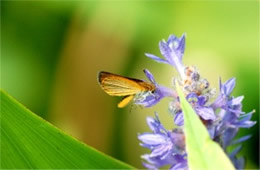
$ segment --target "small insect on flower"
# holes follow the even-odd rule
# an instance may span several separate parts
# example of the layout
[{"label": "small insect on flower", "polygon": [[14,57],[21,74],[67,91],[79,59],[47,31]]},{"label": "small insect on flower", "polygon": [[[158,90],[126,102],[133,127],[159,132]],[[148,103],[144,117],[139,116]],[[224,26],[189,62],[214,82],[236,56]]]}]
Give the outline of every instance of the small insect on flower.
[{"label": "small insect on flower", "polygon": [[98,81],[102,89],[108,94],[112,96],[124,96],[122,100],[118,103],[118,107],[121,108],[125,107],[132,99],[142,97],[140,96],[145,96],[146,93],[150,93],[150,94],[154,92],[156,88],[154,84],[141,80],[122,76],[107,72],[102,71],[98,73]]}]

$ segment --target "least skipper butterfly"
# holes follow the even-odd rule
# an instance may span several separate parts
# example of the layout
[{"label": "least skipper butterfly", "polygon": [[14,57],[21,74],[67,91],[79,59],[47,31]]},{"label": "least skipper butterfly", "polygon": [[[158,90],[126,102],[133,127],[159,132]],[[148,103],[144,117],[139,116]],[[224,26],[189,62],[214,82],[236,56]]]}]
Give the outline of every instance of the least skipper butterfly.
[{"label": "least skipper butterfly", "polygon": [[141,80],[122,76],[107,72],[102,71],[98,73],[98,81],[102,89],[108,94],[112,96],[123,96],[123,99],[118,103],[118,107],[121,108],[125,107],[130,101],[136,97],[140,97],[140,96],[153,93],[155,90],[155,85],[149,82],[148,82]]}]

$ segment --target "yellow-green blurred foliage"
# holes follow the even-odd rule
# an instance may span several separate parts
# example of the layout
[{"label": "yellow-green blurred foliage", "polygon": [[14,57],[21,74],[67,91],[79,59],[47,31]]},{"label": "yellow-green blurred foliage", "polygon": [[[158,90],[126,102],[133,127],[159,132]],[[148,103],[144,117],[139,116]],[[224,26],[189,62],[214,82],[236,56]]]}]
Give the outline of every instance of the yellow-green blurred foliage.
[{"label": "yellow-green blurred foliage", "polygon": [[[197,66],[202,76],[208,78],[212,87],[218,88],[218,80],[220,76],[224,81],[232,77],[237,77],[237,84],[234,95],[244,95],[244,111],[257,110],[252,119],[258,120],[259,108],[259,14],[259,1],[188,1],[184,2],[178,1],[70,1],[63,2],[59,1],[3,1],[1,5],[1,87],[33,111],[77,138],[102,151],[141,169],[141,162],[140,155],[148,151],[141,148],[137,139],[137,133],[149,131],[145,119],[148,115],[153,116],[154,111],[158,111],[163,123],[169,128],[173,128],[173,121],[167,110],[169,99],[165,99],[157,105],[148,109],[132,106],[120,110],[116,106],[119,98],[109,96],[102,91],[97,82],[97,72],[102,70],[137,78],[146,79],[142,71],[146,67],[152,72],[159,83],[171,87],[172,76],[177,76],[176,70],[167,65],[159,64],[143,56],[145,52],[159,54],[158,41],[172,34],[179,36],[183,33],[187,33],[186,50],[184,56],[184,64]],[[246,155],[248,168],[258,168],[259,132],[258,123],[254,128],[241,130],[240,135],[250,133],[254,135],[245,145],[241,155]]]}]

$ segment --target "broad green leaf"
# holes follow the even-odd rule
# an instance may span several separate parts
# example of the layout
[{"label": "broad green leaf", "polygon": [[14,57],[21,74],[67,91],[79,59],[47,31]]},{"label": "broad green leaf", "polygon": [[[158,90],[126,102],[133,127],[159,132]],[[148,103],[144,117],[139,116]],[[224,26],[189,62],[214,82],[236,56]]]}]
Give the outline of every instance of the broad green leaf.
[{"label": "broad green leaf", "polygon": [[[0,168],[5,169],[9,168],[14,169],[34,169],[38,168],[45,169],[99,169],[109,168],[126,169],[133,169],[133,167],[108,156],[78,141],[72,137],[66,134],[30,111],[11,97],[1,90],[0,92],[1,96],[1,112],[0,116],[1,126],[1,163]],[[92,133],[95,133],[94,129]]]},{"label": "broad green leaf", "polygon": [[180,98],[181,106],[184,116],[184,128],[186,143],[186,148],[188,155],[188,161],[189,169],[194,170],[202,169],[205,170],[233,170],[235,169],[233,165],[220,146],[216,142],[212,141],[206,128],[201,121],[191,106],[187,101],[180,87],[176,81],[177,87],[177,91]]}]

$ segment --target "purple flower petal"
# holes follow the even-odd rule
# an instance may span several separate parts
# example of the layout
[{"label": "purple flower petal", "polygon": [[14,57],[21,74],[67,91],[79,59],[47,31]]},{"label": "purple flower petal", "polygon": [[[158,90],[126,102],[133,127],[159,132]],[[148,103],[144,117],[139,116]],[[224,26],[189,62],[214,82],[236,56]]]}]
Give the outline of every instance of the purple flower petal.
[{"label": "purple flower petal", "polygon": [[216,118],[216,116],[213,109],[209,107],[203,107],[199,108],[196,108],[197,114],[202,118],[205,120],[215,120]]},{"label": "purple flower petal", "polygon": [[177,126],[183,126],[184,122],[184,120],[183,113],[181,112],[179,113],[178,113],[175,115],[174,122]]},{"label": "purple flower petal", "polygon": [[253,110],[252,112],[250,112],[246,114],[242,115],[239,117],[240,121],[247,121],[251,119],[252,115],[254,112]]},{"label": "purple flower petal", "polygon": [[157,170],[158,168],[151,164],[145,163],[146,162],[142,162],[142,163],[145,168],[150,169]]},{"label": "purple flower petal", "polygon": [[242,121],[235,123],[231,124],[235,127],[244,128],[249,128],[256,124],[256,122],[254,121],[245,121],[241,122]]},{"label": "purple flower petal", "polygon": [[142,155],[141,158],[145,160],[150,164],[153,164],[154,166],[154,167],[158,168],[165,165],[169,164],[173,164],[171,163],[175,162],[174,156],[170,155],[169,155],[164,159],[159,158],[161,157],[152,157],[148,154],[144,154],[146,155]]},{"label": "purple flower petal", "polygon": [[222,122],[226,125],[228,125],[236,121],[237,120],[237,116],[236,115],[231,113],[232,112],[226,111],[224,117],[222,118]]},{"label": "purple flower petal", "polygon": [[210,136],[212,140],[215,136],[216,131],[216,127],[214,126],[210,126],[212,127],[208,127],[208,131],[210,135]]},{"label": "purple flower petal", "polygon": [[245,158],[241,157],[238,159],[236,158],[238,153],[239,153],[242,148],[242,145],[241,145],[237,147],[229,154],[229,157],[233,163],[236,169],[243,169],[244,167],[244,159]]},{"label": "purple flower petal", "polygon": [[229,155],[230,159],[231,158],[235,157],[238,153],[239,152],[241,151],[242,147],[242,145],[240,145],[234,149]]},{"label": "purple flower petal", "polygon": [[[179,47],[176,49],[181,52],[181,57],[182,57],[183,54],[185,49],[185,44],[186,34],[183,34],[180,39],[179,42]],[[179,58],[181,59],[183,58]]]},{"label": "purple flower petal", "polygon": [[222,93],[226,95],[230,95],[233,90],[235,86],[236,80],[235,78],[230,78],[232,79],[227,80],[222,87],[223,87],[222,91],[223,89]]},{"label": "purple flower petal", "polygon": [[179,39],[174,35],[170,35],[168,39],[167,44],[170,48],[172,50],[172,54],[170,55],[174,55],[173,54],[179,58],[179,60],[182,60],[183,52],[184,54],[185,44],[185,34],[183,34]]},{"label": "purple flower petal", "polygon": [[234,122],[232,122],[232,125],[235,126],[245,128],[249,128],[256,124],[256,122],[254,121],[250,121],[251,118],[253,113],[255,112],[253,111],[249,113],[241,116],[238,118],[240,119]]},{"label": "purple flower petal", "polygon": [[187,160],[183,158],[185,157],[182,155],[177,154],[177,155],[174,156],[176,163],[174,164],[170,167],[170,170],[188,170]]},{"label": "purple flower petal", "polygon": [[241,103],[244,98],[244,96],[241,96],[237,97],[233,99],[230,101],[230,105],[237,105],[241,104]]},{"label": "purple flower petal", "polygon": [[174,65],[173,62],[172,56],[171,55],[172,51],[171,49],[165,41],[160,41],[159,44],[159,48],[161,53],[165,58],[168,62],[169,64]]},{"label": "purple flower petal", "polygon": [[240,143],[241,143],[249,139],[249,137],[250,139],[252,135],[246,135],[248,136],[244,136],[236,140],[232,141],[230,145],[234,145]]},{"label": "purple flower petal", "polygon": [[167,140],[165,136],[161,134],[143,133],[145,134],[138,135],[138,139],[142,141],[144,143],[150,145],[159,145],[165,143]]},{"label": "purple flower petal", "polygon": [[160,93],[163,97],[170,97],[177,98],[178,96],[176,92],[177,91],[175,91],[172,89],[162,86],[158,85],[160,86],[157,86],[157,90],[159,94]]},{"label": "purple flower petal", "polygon": [[216,100],[215,100],[211,106],[211,107],[215,109],[220,108],[222,108],[226,106],[227,104],[227,97],[224,95],[219,95]]},{"label": "purple flower petal", "polygon": [[158,116],[157,112],[156,114],[155,112],[155,117],[156,117],[155,119],[151,117],[147,117],[146,119],[147,123],[151,130],[155,133],[160,133],[164,132],[167,133],[167,131],[160,122]]},{"label": "purple flower petal", "polygon": [[232,109],[228,108],[228,112],[229,111],[235,114],[237,116],[235,117],[239,117],[241,114],[245,114],[246,113],[240,110],[241,109],[235,110],[237,109]]},{"label": "purple flower petal", "polygon": [[139,145],[145,148],[151,149],[155,146],[149,144],[139,143]]},{"label": "purple flower petal", "polygon": [[149,163],[149,164],[147,165],[150,166],[148,165],[150,164],[154,165],[152,166],[157,168],[163,165],[163,163],[159,161],[158,160],[158,159],[150,157],[150,155],[149,154],[145,154],[140,157],[145,160]]},{"label": "purple flower petal", "polygon": [[143,70],[146,75],[146,76],[153,84],[157,85],[157,84],[152,74],[148,69],[145,69]]},{"label": "purple flower petal", "polygon": [[208,100],[208,98],[204,96],[198,96],[198,103],[197,101],[198,105],[203,106],[205,105]]},{"label": "purple flower petal", "polygon": [[150,117],[147,117],[146,120],[148,125],[153,132],[158,133],[160,132],[159,126],[159,122],[158,122],[154,119]]},{"label": "purple flower petal", "polygon": [[169,168],[171,169],[169,170],[188,170],[187,163],[188,162],[181,162],[179,163],[175,164]]},{"label": "purple flower petal", "polygon": [[[173,45],[172,49],[173,47],[176,48],[179,46],[179,42],[178,38],[174,35],[170,35],[168,38],[167,43],[168,45],[173,44]],[[174,43],[175,42],[177,43]]]},{"label": "purple flower petal", "polygon": [[245,159],[242,157],[239,158],[239,159],[235,161],[235,168],[239,170],[242,169],[244,169],[245,165]]},{"label": "purple flower petal", "polygon": [[[223,109],[220,109],[219,114],[218,112],[218,117],[222,119],[224,118],[227,113],[227,111]],[[223,122],[223,121],[222,120],[222,122]]]},{"label": "purple flower petal", "polygon": [[229,129],[225,130],[222,137],[223,143],[224,148],[225,148],[229,145],[230,145],[231,142],[237,133],[238,132],[238,128],[227,128]]},{"label": "purple flower petal", "polygon": [[172,149],[172,145],[174,145],[170,142],[165,142],[167,143],[158,146],[153,149],[151,155],[150,153],[150,157],[156,157],[158,156],[162,158],[160,159],[165,159],[165,158],[167,155],[168,151]]},{"label": "purple flower petal", "polygon": [[164,59],[162,59],[152,54],[146,53],[145,54],[146,56],[160,63],[170,64],[168,63],[169,62]]}]

